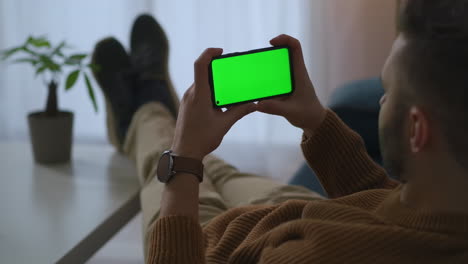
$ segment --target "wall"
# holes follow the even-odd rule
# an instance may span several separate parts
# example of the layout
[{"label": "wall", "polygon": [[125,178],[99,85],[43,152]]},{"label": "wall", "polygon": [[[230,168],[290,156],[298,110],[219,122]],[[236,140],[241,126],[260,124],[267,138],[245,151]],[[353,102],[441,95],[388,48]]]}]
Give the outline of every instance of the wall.
[{"label": "wall", "polygon": [[332,89],[349,81],[359,79],[370,77],[379,76],[386,58],[391,48],[392,42],[396,35],[395,30],[395,18],[396,2],[392,0],[352,0],[340,1],[336,0],[334,1],[326,1],[327,5],[326,10],[327,17],[326,30],[326,36],[328,60],[328,81],[327,85]]}]

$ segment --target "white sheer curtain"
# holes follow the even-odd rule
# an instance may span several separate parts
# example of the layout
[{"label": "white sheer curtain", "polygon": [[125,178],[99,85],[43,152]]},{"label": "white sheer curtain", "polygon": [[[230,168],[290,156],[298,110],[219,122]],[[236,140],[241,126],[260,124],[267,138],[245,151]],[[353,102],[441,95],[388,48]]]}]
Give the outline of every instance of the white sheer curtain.
[{"label": "white sheer curtain", "polygon": [[[90,52],[97,41],[106,36],[116,36],[127,48],[131,23],[137,15],[144,12],[153,14],[164,27],[169,37],[171,47],[170,60],[171,76],[180,96],[193,81],[193,62],[206,47],[222,47],[227,52],[241,51],[268,46],[269,39],[281,33],[287,33],[301,40],[309,72],[320,97],[325,102],[334,87],[347,81],[378,75],[395,33],[393,24],[395,3],[391,0],[380,1],[370,0],[255,0],[205,0],[201,1],[191,0],[84,0],[78,1],[66,0],[0,0],[0,50],[23,42],[28,35],[47,35],[55,42],[65,39],[71,43],[80,51]],[[40,80],[34,79],[32,70],[26,66],[4,64],[0,65],[0,138],[28,138],[26,116],[28,112],[41,109],[45,102],[46,89]],[[290,126],[281,118],[256,113],[238,122],[225,141],[296,144],[300,139],[300,131]],[[75,111],[75,141],[105,142],[105,132],[102,94],[98,92],[99,113],[95,114],[86,93],[85,87],[81,83],[66,94],[62,89],[59,95],[61,108]]]}]

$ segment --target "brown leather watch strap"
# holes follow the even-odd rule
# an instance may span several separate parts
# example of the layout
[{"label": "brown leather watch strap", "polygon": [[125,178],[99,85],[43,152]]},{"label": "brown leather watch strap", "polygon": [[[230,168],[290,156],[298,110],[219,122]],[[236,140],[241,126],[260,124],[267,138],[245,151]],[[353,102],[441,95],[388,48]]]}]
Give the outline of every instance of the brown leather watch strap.
[{"label": "brown leather watch strap", "polygon": [[203,182],[203,171],[204,167],[202,162],[198,160],[190,158],[183,157],[177,156],[173,156],[173,171],[177,173],[182,172],[192,174],[196,176],[199,180],[199,182]]}]

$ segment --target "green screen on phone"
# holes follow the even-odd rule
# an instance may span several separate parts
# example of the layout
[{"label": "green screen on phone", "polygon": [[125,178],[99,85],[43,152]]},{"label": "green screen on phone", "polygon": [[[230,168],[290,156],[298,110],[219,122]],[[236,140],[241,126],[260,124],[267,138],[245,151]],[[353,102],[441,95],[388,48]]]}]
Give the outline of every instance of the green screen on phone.
[{"label": "green screen on phone", "polygon": [[289,48],[285,47],[276,47],[256,50],[241,53],[228,54],[212,59],[210,70],[210,79],[211,83],[213,104],[217,107],[224,107],[230,105],[246,102],[256,101],[262,99],[290,94],[294,91],[293,78]]}]

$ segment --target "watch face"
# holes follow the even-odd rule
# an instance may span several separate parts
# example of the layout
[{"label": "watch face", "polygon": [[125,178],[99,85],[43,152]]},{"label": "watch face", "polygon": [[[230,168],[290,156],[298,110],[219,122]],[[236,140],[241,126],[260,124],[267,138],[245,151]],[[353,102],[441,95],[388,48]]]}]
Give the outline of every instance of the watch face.
[{"label": "watch face", "polygon": [[157,176],[160,181],[165,183],[168,182],[171,176],[172,172],[172,159],[171,155],[169,151],[165,151],[167,152],[164,152],[159,161],[157,171]]}]

